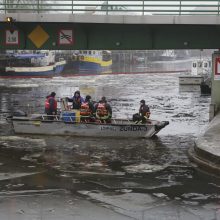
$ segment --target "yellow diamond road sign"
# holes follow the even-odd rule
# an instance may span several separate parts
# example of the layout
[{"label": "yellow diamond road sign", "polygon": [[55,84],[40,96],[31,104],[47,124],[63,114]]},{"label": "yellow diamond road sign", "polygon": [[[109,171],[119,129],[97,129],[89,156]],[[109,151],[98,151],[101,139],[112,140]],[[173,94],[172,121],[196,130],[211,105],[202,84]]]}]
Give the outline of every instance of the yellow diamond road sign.
[{"label": "yellow diamond road sign", "polygon": [[39,48],[48,40],[49,36],[39,24],[28,36],[28,37],[34,44],[37,48]]}]

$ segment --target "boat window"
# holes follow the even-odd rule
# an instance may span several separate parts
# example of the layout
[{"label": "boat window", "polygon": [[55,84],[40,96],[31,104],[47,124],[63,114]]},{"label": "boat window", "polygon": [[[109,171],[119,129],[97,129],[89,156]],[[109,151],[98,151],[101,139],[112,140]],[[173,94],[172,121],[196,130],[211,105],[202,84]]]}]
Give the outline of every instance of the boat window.
[{"label": "boat window", "polygon": [[112,60],[111,52],[109,51],[102,51],[102,57],[103,61],[108,61]]},{"label": "boat window", "polygon": [[204,64],[205,69],[207,66],[208,68],[208,65],[206,61]]},{"label": "boat window", "polygon": [[193,63],[193,68],[196,68],[196,63]]},{"label": "boat window", "polygon": [[79,53],[82,54],[82,51],[80,49]]},{"label": "boat window", "polygon": [[87,51],[83,51],[83,54],[86,55],[87,53]]},{"label": "boat window", "polygon": [[94,56],[95,55],[95,51],[93,51]]},{"label": "boat window", "polygon": [[90,56],[92,54],[90,50],[89,53]]},{"label": "boat window", "polygon": [[198,67],[202,67],[202,62],[198,62]]}]

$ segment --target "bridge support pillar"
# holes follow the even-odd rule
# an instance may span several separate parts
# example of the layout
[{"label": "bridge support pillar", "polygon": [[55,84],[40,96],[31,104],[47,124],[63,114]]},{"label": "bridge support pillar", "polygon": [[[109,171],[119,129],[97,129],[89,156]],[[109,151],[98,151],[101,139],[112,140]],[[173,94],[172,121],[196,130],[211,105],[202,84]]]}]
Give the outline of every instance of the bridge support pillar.
[{"label": "bridge support pillar", "polygon": [[220,111],[220,51],[217,51],[212,54],[212,82],[211,97],[211,101],[209,114],[210,122],[216,114]]}]

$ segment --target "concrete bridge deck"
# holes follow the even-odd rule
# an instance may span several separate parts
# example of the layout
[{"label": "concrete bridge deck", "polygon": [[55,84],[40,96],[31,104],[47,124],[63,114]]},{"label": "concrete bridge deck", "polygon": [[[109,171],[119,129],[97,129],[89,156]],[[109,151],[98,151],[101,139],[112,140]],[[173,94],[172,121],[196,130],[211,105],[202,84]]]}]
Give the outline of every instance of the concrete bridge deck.
[{"label": "concrete bridge deck", "polygon": [[203,15],[196,15],[198,16],[192,15],[98,15],[86,13],[84,14],[47,14],[25,13],[9,13],[7,14],[0,14],[0,21],[5,21],[6,17],[12,17],[17,22],[43,22],[47,23],[47,22],[70,23],[95,23],[118,24],[173,24],[182,25],[186,24],[193,25],[191,24],[200,25],[220,25],[220,16],[216,15],[209,15],[211,16]]}]

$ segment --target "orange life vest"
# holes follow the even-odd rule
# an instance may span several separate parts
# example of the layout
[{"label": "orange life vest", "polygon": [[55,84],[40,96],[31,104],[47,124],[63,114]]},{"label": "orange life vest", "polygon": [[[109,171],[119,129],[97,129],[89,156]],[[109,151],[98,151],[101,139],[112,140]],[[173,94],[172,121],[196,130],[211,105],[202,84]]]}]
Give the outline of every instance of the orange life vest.
[{"label": "orange life vest", "polygon": [[108,116],[108,110],[106,109],[106,105],[102,103],[99,103],[97,107],[96,114],[97,115],[100,117],[107,116]]},{"label": "orange life vest", "polygon": [[150,112],[146,112],[145,117],[149,118],[151,113]]},{"label": "orange life vest", "polygon": [[91,115],[92,112],[89,106],[89,103],[87,102],[85,102],[81,104],[80,113],[80,115],[84,116],[88,116]]},{"label": "orange life vest", "polygon": [[45,101],[45,109],[49,110],[50,108],[50,102],[49,104],[50,99],[54,99],[54,104],[52,108],[54,109],[52,110],[56,110],[57,108],[57,102],[54,97],[50,97],[52,96],[48,97]]}]

